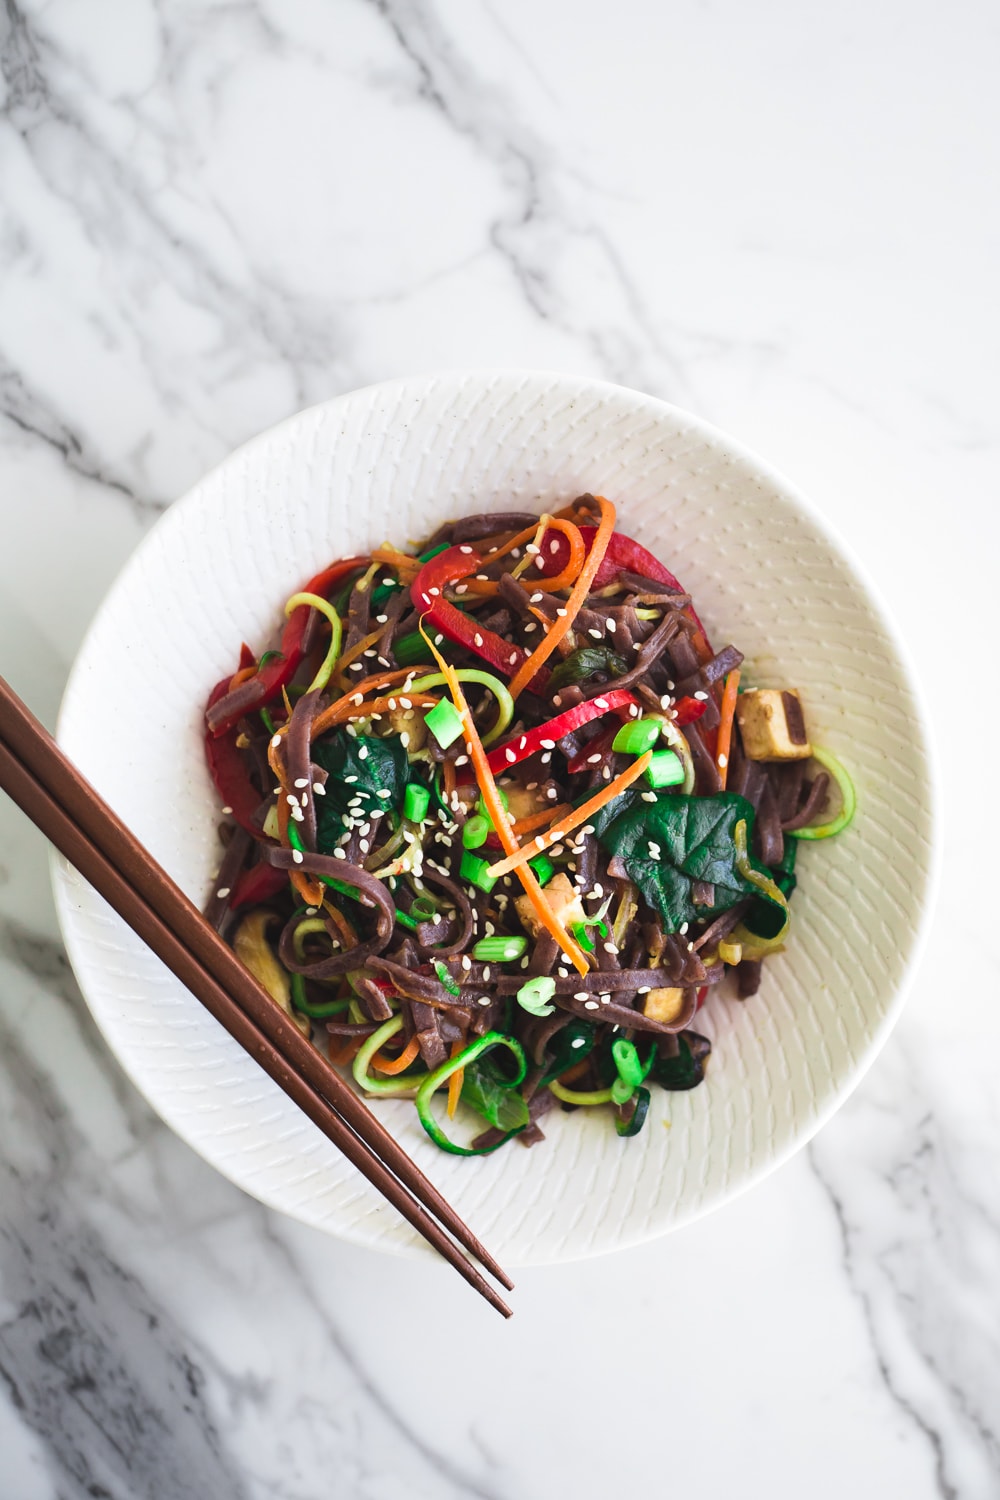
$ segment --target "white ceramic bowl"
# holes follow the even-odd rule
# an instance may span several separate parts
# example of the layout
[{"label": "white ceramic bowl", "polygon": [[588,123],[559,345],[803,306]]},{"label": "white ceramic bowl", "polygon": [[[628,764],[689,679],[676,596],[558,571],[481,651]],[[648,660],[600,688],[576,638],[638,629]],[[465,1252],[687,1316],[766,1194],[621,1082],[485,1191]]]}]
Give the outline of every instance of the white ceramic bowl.
[{"label": "white ceramic bowl", "polygon": [[[689,588],[715,642],[737,644],[747,657],[746,678],[801,687],[813,738],[843,757],[858,783],[856,823],[839,838],[802,847],[788,952],[767,963],[761,991],[745,1005],[713,996],[698,1020],[715,1048],[706,1083],[688,1094],[655,1090],[647,1126],[635,1140],[619,1140],[605,1111],[548,1115],[545,1144],[471,1160],[442,1155],[424,1136],[409,1102],[375,1104],[409,1150],[505,1264],[549,1263],[608,1251],[658,1235],[734,1197],[807,1141],[858,1081],[896,1019],[924,926],[932,881],[933,811],[925,729],[899,643],[871,590],[822,520],[784,480],[718,430],[649,396],[595,381],[536,372],[486,371],[396,380],[330,401],[291,418],[242,447],[170,509],[133,556],[102,606],[77,659],[61,709],[59,741],[186,891],[201,903],[218,860],[215,832],[218,808],[201,755],[202,708],[209,686],[233,666],[241,640],[266,642],[286,596],[328,559],[427,535],[443,517],[495,508],[544,509],[589,489],[617,502],[621,525],[666,562]],[[97,1021],[121,1064],[166,1122],[219,1171],[267,1204],[357,1243],[407,1252],[423,1249],[412,1233],[72,870],[56,862],[56,896],[70,958]]]}]

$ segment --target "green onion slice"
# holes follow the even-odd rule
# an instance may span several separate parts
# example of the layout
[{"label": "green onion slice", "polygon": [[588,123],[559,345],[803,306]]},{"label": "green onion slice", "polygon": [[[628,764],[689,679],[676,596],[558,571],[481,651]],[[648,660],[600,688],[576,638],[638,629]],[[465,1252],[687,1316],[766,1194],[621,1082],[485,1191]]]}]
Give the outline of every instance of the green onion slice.
[{"label": "green onion slice", "polygon": [[555,993],[555,981],[549,976],[538,976],[529,980],[517,991],[516,998],[522,1009],[537,1017],[544,1017],[554,1013],[555,1007],[548,1002]]},{"label": "green onion slice", "polygon": [[840,812],[827,822],[809,825],[803,828],[789,831],[785,836],[794,839],[815,840],[829,838],[843,831],[852,821],[855,815],[857,803],[854,784],[845,767],[831,752],[814,746],[812,750],[812,757],[832,775],[841,793],[842,803]]}]

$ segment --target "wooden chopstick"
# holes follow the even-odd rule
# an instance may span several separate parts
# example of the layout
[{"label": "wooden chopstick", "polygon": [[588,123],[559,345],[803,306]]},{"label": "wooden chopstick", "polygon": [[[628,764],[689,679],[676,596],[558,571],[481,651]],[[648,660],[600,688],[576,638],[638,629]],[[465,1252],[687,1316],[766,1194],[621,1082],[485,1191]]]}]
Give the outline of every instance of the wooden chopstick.
[{"label": "wooden chopstick", "polygon": [[251,976],[220,937],[94,791],[5,682],[0,677],[0,782],[25,812],[276,1081],[405,1217],[506,1317],[511,1312],[425,1210],[429,1210],[508,1288],[513,1284],[473,1234],[352,1090]]}]

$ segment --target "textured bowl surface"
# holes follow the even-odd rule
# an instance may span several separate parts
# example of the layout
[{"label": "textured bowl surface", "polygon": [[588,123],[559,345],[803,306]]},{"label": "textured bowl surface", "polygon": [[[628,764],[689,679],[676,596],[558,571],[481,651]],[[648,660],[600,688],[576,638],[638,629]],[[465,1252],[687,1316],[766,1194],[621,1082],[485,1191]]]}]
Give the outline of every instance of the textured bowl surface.
[{"label": "textured bowl surface", "polygon": [[[715,1047],[706,1085],[681,1095],[655,1089],[647,1127],[634,1141],[618,1140],[606,1111],[549,1115],[544,1144],[471,1161],[443,1155],[424,1137],[410,1103],[374,1105],[500,1259],[511,1264],[548,1263],[607,1251],[654,1236],[730,1199],[804,1143],[855,1084],[895,1020],[926,914],[932,870],[932,800],[925,731],[899,646],[870,590],[823,523],[786,482],[724,435],[656,399],[598,382],[534,372],[472,372],[398,380],[336,399],[292,418],[238,450],[163,517],[127,565],[97,616],[75,665],[62,708],[58,737],[69,753],[186,891],[201,904],[218,861],[215,827],[220,812],[203,761],[199,724],[207,690],[234,664],[241,639],[261,649],[278,623],[283,599],[326,561],[391,539],[400,545],[429,533],[442,518],[496,507],[543,510],[590,489],[617,502],[621,526],[665,561],[689,588],[715,642],[739,645],[749,682],[801,687],[813,738],[845,759],[858,782],[859,812],[852,828],[835,840],[802,846],[788,951],[767,964],[761,993],[743,1005],[714,995],[698,1020]],[[56,862],[57,900],[71,961],[109,1046],[161,1116],[216,1168],[264,1202],[359,1244],[423,1253],[419,1240],[72,870]],[[107,704],[115,702],[129,718],[109,732]]]}]

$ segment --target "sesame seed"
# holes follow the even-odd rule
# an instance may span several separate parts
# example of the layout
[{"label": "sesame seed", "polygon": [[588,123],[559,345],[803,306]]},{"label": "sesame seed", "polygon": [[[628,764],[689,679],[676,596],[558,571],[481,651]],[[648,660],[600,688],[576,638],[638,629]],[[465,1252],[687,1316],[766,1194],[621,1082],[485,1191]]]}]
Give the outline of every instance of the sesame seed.
[{"label": "sesame seed", "polygon": [[603,709],[607,709],[609,705],[606,698],[600,697],[594,700],[596,707]]},{"label": "sesame seed", "polygon": [[359,759],[362,760],[367,759],[369,754],[368,747],[363,745],[359,748],[358,755]]},{"label": "sesame seed", "polygon": [[717,763],[720,769],[726,768],[729,759],[725,753],[720,753],[717,760]]},{"label": "sesame seed", "polygon": [[467,971],[471,969],[472,965],[472,961],[468,954],[463,954],[461,960],[461,966]]},{"label": "sesame seed", "polygon": [[529,597],[529,602],[533,603],[537,603],[543,600],[544,596],[544,592],[536,592]]},{"label": "sesame seed", "polygon": [[364,700],[362,693],[359,692],[351,696],[351,702],[358,707]]},{"label": "sesame seed", "polygon": [[505,749],[505,759],[510,764],[516,763],[517,759],[517,755],[515,751],[509,748]]},{"label": "sesame seed", "polygon": [[407,710],[412,709],[412,700],[405,697],[400,697],[399,702],[402,707]]},{"label": "sesame seed", "polygon": [[376,648],[372,647],[367,649],[362,653],[365,658],[374,658],[377,656],[377,652]]},{"label": "sesame seed", "polygon": [[399,738],[401,744],[404,749],[406,749],[410,742],[410,734],[405,730],[400,733]]},{"label": "sesame seed", "polygon": [[567,613],[566,608],[559,607],[556,612],[557,616],[561,618],[566,617]]},{"label": "sesame seed", "polygon": [[588,628],[588,634],[595,639],[601,639],[602,633],[598,628]]},{"label": "sesame seed", "polygon": [[595,753],[587,758],[587,764],[598,764],[602,759],[602,753]]},{"label": "sesame seed", "polygon": [[537,789],[538,785],[538,781],[532,781],[526,784],[526,790],[531,791]]},{"label": "sesame seed", "polygon": [[349,664],[348,670],[351,670],[352,672],[363,671],[364,667],[362,662],[356,661]]},{"label": "sesame seed", "polygon": [[491,1002],[489,997],[485,996],[480,996],[478,999],[478,1004],[481,1006],[489,1006]]},{"label": "sesame seed", "polygon": [[455,592],[458,594],[463,594],[468,591],[468,585],[465,583],[461,583],[455,586]]},{"label": "sesame seed", "polygon": [[602,769],[602,773],[603,779],[610,781],[612,776],[612,774],[610,766],[606,765]]},{"label": "sesame seed", "polygon": [[551,762],[552,756],[551,751],[545,751],[540,758],[542,764],[547,764]]},{"label": "sesame seed", "polygon": [[595,1010],[599,1009],[599,1002],[594,1000],[587,1000],[584,1005],[584,1008],[590,1010]]},{"label": "sesame seed", "polygon": [[358,779],[357,775],[352,774],[344,777],[343,779],[346,784],[351,784],[356,783]]},{"label": "sesame seed", "polygon": [[509,664],[512,665],[516,664],[518,657],[517,653],[515,652],[510,655],[509,660]]},{"label": "sesame seed", "polygon": [[552,556],[558,553],[560,544],[558,540],[554,539],[550,543],[549,551]]},{"label": "sesame seed", "polygon": [[532,556],[538,555],[541,550],[539,546],[534,543],[527,543],[525,549],[526,553]]},{"label": "sesame seed", "polygon": [[390,697],[387,701],[387,705],[390,710],[393,711],[397,708],[397,703],[395,698]]},{"label": "sesame seed", "polygon": [[471,555],[473,552],[473,547],[466,545],[462,545],[459,549],[460,553],[467,555]]},{"label": "sesame seed", "polygon": [[543,749],[552,750],[555,746],[555,741],[551,739],[543,739],[539,742]]},{"label": "sesame seed", "polygon": [[483,970],[483,982],[489,982],[491,975],[491,969],[489,965],[486,965]]},{"label": "sesame seed", "polygon": [[292,851],[292,855],[294,863],[299,864],[303,863],[304,856],[301,850],[293,849]]},{"label": "sesame seed", "polygon": [[217,890],[216,895],[218,899],[225,899],[231,894],[231,887],[224,887]]},{"label": "sesame seed", "polygon": [[477,647],[482,647],[483,643],[483,639],[482,635],[477,631],[474,636],[474,641]]},{"label": "sesame seed", "polygon": [[469,757],[463,754],[457,757],[456,758],[454,763],[456,768],[465,765],[469,763]]},{"label": "sesame seed", "polygon": [[221,811],[223,815],[231,815],[234,809],[230,806],[227,805],[222,807]]},{"label": "sesame seed", "polygon": [[275,734],[272,738],[270,743],[272,748],[280,748],[281,744],[281,737],[279,734]]},{"label": "sesame seed", "polygon": [[651,986],[642,986],[638,988],[637,993],[642,994],[647,994],[651,991]]},{"label": "sesame seed", "polygon": [[428,589],[428,594],[432,596],[436,596],[440,595],[440,589],[437,587],[432,587]]},{"label": "sesame seed", "polygon": [[656,794],[650,791],[641,793],[641,799],[650,803],[655,803],[657,800]]},{"label": "sesame seed", "polygon": [[707,701],[709,695],[705,692],[700,690],[694,693],[694,699],[701,701]]},{"label": "sesame seed", "polygon": [[377,796],[383,799],[389,799],[391,796],[391,792],[387,789],[379,789],[377,792]]},{"label": "sesame seed", "polygon": [[580,1000],[587,1000],[589,997],[589,992],[584,991],[574,992],[574,998]]},{"label": "sesame seed", "polygon": [[546,792],[545,794],[548,799],[554,799],[558,797],[558,790],[554,787],[546,788]]},{"label": "sesame seed", "polygon": [[557,694],[553,696],[553,702],[554,706],[558,707],[562,705],[562,700],[561,695]]},{"label": "sesame seed", "polygon": [[631,704],[629,707],[629,716],[632,718],[637,718],[640,714],[639,706],[635,704]]},{"label": "sesame seed", "polygon": [[335,857],[346,859],[346,851],[340,847],[335,847],[334,852]]},{"label": "sesame seed", "polygon": [[388,620],[388,616],[385,614],[380,614],[376,616],[376,622],[381,624],[385,624]]},{"label": "sesame seed", "polygon": [[689,923],[686,921],[682,923],[679,929],[679,934],[684,935],[688,932],[689,928]]},{"label": "sesame seed", "polygon": [[525,624],[524,627],[524,633],[530,633],[538,629],[537,622],[532,621]]},{"label": "sesame seed", "polygon": [[309,783],[308,778],[296,778],[293,784],[295,787],[300,789],[308,787]]},{"label": "sesame seed", "polygon": [[598,899],[603,898],[604,894],[603,884],[595,883],[589,894],[591,898]]},{"label": "sesame seed", "polygon": [[612,618],[608,618],[606,621],[606,628],[608,632],[614,634],[616,631],[616,621]]},{"label": "sesame seed", "polygon": [[581,1037],[571,1040],[571,1048],[578,1048],[584,1046],[586,1041],[586,1038]]}]

